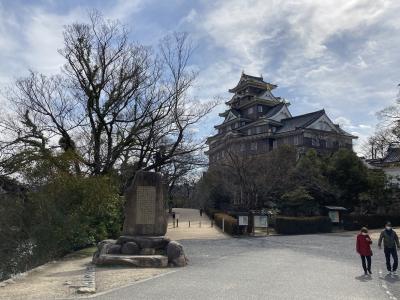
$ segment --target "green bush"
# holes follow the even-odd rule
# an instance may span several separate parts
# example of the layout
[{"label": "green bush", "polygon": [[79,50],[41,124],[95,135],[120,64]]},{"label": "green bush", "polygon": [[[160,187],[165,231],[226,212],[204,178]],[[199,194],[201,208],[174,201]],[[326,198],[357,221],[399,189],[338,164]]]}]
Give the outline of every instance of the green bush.
[{"label": "green bush", "polygon": [[213,220],[214,220],[214,216],[216,213],[220,213],[220,211],[216,209],[212,208],[205,208],[204,211],[209,218]]},{"label": "green bush", "polygon": [[30,192],[0,194],[0,239],[5,242],[0,244],[0,281],[8,278],[14,274],[25,271],[59,257],[71,251],[79,249],[103,239],[110,237],[118,237],[122,226],[123,199],[118,195],[116,184],[108,177],[86,177],[63,175],[55,178],[50,182],[38,189]]},{"label": "green bush", "polygon": [[275,220],[275,229],[277,233],[282,234],[301,234],[323,232],[331,232],[332,228],[331,220],[327,217],[323,216],[311,217],[289,217],[277,216]]},{"label": "green bush", "polygon": [[92,244],[109,237],[117,237],[120,231],[122,223],[122,199],[117,192],[116,186],[109,177],[92,177],[88,178],[68,175],[59,177],[55,179],[40,190],[29,194],[28,196],[31,214],[32,214],[31,235],[36,246],[35,250],[39,255],[44,254],[49,257],[56,257]]},{"label": "green bush", "polygon": [[393,226],[400,226],[400,215],[395,216],[391,215],[348,215],[344,217],[344,230],[360,230],[364,226],[370,229],[384,228],[386,222],[389,221],[391,222]]},{"label": "green bush", "polygon": [[215,213],[214,216],[215,224],[222,229],[222,221],[224,218],[224,228],[225,232],[231,235],[238,235],[239,233],[239,228],[237,220],[233,217],[227,214],[223,213]]}]

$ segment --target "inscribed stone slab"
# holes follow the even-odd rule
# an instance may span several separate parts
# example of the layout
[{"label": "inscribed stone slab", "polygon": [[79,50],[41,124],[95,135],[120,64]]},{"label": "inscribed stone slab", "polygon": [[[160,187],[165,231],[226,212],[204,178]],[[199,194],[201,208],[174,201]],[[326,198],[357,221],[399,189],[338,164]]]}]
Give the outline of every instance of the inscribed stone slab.
[{"label": "inscribed stone slab", "polygon": [[139,171],[135,175],[133,182],[127,190],[125,196],[126,200],[124,209],[125,217],[122,234],[126,236],[164,236],[167,230],[166,196],[166,187],[160,173]]},{"label": "inscribed stone slab", "polygon": [[137,203],[136,216],[137,224],[155,224],[155,217],[156,195],[156,190],[155,186],[137,186]]}]

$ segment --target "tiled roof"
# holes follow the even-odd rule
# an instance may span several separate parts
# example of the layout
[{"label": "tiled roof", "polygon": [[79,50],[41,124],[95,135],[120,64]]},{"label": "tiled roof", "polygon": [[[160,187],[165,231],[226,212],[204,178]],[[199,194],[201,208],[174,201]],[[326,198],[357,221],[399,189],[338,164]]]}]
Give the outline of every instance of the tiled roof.
[{"label": "tiled roof", "polygon": [[232,93],[236,93],[239,89],[244,88],[246,85],[250,85],[255,86],[261,89],[273,89],[277,87],[278,86],[264,81],[262,77],[263,76],[258,77],[249,75],[242,73],[241,77],[237,85],[234,88],[227,90]]},{"label": "tiled roof", "polygon": [[282,109],[285,104],[286,103],[281,103],[274,106],[266,113],[265,117],[268,118],[272,117]]},{"label": "tiled roof", "polygon": [[232,112],[236,117],[240,117],[241,114],[240,114],[239,110],[231,108],[227,110],[222,113],[218,114],[221,116],[226,116],[230,113],[228,112]]},{"label": "tiled roof", "polygon": [[241,77],[246,79],[250,79],[262,82],[264,82],[263,79],[264,78],[260,76],[260,77],[248,75],[248,74],[243,73]]},{"label": "tiled roof", "polygon": [[400,148],[396,147],[389,147],[389,148],[386,155],[381,161],[387,163],[400,162]]},{"label": "tiled roof", "polygon": [[311,124],[323,115],[326,112],[323,110],[319,110],[319,111],[297,116],[290,118],[282,119],[281,121],[283,125],[283,126],[276,131],[276,133],[280,133],[292,131],[296,130],[296,128],[304,128]]},{"label": "tiled roof", "polygon": [[230,109],[230,110],[236,117],[240,117],[240,112],[238,110],[234,109]]}]

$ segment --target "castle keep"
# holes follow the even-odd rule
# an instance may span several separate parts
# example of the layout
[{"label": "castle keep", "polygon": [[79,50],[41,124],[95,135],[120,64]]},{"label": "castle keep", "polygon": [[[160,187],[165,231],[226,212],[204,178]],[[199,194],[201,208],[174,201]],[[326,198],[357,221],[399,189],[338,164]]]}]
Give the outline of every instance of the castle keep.
[{"label": "castle keep", "polygon": [[290,104],[280,97],[275,97],[272,92],[277,86],[264,81],[262,77],[249,76],[243,73],[237,85],[228,91],[234,95],[226,104],[230,107],[219,115],[224,118],[223,123],[214,127],[219,131],[215,135],[208,138],[207,143],[209,147],[208,153],[210,166],[223,159],[228,151],[240,152],[244,155],[258,155],[266,153],[283,145],[291,145],[297,147],[299,154],[310,148],[316,149],[320,153],[328,153],[343,148],[352,149],[352,140],[356,137],[348,133],[332,122],[325,112],[325,109],[297,116],[292,116],[288,108]]}]

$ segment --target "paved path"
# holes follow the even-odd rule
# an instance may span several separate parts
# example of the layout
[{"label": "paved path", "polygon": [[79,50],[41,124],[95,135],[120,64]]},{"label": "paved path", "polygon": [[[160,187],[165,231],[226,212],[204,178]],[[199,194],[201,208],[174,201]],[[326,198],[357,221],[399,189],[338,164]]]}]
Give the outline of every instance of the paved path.
[{"label": "paved path", "polygon": [[185,268],[174,269],[174,272],[96,297],[98,299],[285,299],[400,299],[400,278],[379,273],[384,269],[383,253],[375,248],[373,260],[373,275],[369,277],[361,276],[362,272],[360,260],[354,251],[354,233],[349,233],[335,234],[292,236],[272,236],[264,238],[214,239],[182,240],[190,260],[190,265]]},{"label": "paved path", "polygon": [[[173,210],[176,214],[176,216],[179,215],[179,220],[178,227],[174,226],[172,216],[169,217],[168,225],[167,236],[173,240],[177,240],[182,241],[182,240],[205,239],[209,240],[212,239],[221,239],[230,238],[229,236],[221,232],[219,228],[215,226],[211,226],[211,221],[204,212],[200,217],[199,210],[195,209],[175,208]],[[189,225],[189,220],[190,222],[190,228]]]}]

